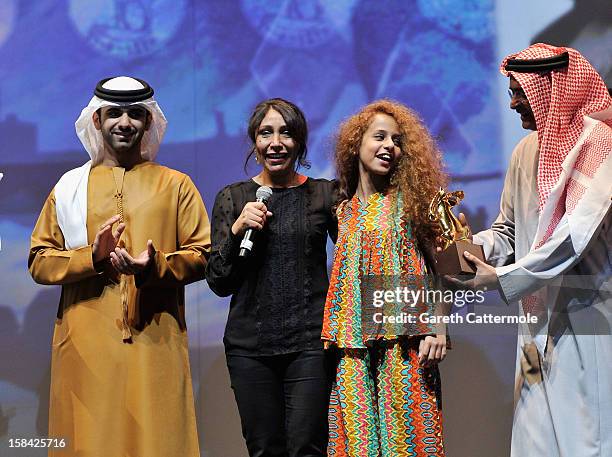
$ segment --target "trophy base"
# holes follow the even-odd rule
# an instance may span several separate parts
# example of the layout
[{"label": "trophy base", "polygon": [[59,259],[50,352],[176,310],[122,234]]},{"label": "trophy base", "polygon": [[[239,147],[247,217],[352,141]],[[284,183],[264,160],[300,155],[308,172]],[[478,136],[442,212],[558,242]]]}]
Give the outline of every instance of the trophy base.
[{"label": "trophy base", "polygon": [[467,261],[463,254],[466,251],[485,262],[482,246],[474,244],[466,240],[459,240],[450,245],[448,248],[436,255],[436,269],[438,275],[474,275],[476,270],[473,264]]}]

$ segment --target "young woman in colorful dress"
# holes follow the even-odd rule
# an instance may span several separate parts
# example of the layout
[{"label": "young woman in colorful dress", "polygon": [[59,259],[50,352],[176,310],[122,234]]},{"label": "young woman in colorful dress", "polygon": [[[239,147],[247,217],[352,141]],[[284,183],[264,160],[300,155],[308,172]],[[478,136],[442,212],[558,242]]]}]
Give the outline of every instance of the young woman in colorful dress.
[{"label": "young woman in colorful dress", "polygon": [[413,333],[368,325],[361,308],[361,285],[366,275],[411,278],[414,283],[426,284],[425,275],[430,274],[437,230],[427,218],[430,200],[446,182],[440,154],[432,138],[416,114],[399,103],[382,99],[368,105],[345,122],[340,128],[335,151],[340,195],[337,213],[339,232],[325,308],[322,338],[329,349],[337,354],[337,367],[331,395],[328,456],[391,457],[444,456],[440,394],[440,378],[437,365],[446,355],[447,341],[444,329],[414,328]]}]

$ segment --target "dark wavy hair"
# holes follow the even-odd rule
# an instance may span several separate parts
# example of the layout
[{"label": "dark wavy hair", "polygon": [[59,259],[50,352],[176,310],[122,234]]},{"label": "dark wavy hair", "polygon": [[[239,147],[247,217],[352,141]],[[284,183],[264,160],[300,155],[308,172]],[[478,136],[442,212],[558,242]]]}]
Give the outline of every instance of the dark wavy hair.
[{"label": "dark wavy hair", "polygon": [[307,152],[308,129],[305,117],[302,111],[293,103],[281,98],[272,98],[261,102],[255,107],[250,117],[248,124],[248,136],[251,141],[252,146],[246,158],[244,165],[245,172],[250,159],[256,151],[256,139],[259,127],[262,121],[270,109],[277,111],[283,118],[287,126],[289,133],[297,145],[298,150],[296,163],[297,165],[296,169],[300,167],[310,168],[310,162],[306,160]]},{"label": "dark wavy hair", "polygon": [[336,139],[335,156],[336,167],[339,181],[339,201],[348,200],[355,194],[359,179],[359,152],[363,136],[376,114],[381,113],[393,117],[397,123],[401,134],[401,155],[391,174],[389,182],[392,191],[400,191],[403,196],[405,214],[411,220],[413,230],[418,239],[425,242],[433,241],[438,231],[437,226],[429,221],[428,214],[430,201],[436,194],[440,187],[445,187],[448,181],[443,165],[441,154],[435,142],[416,113],[399,102],[383,99],[371,103],[367,105],[341,125]]}]

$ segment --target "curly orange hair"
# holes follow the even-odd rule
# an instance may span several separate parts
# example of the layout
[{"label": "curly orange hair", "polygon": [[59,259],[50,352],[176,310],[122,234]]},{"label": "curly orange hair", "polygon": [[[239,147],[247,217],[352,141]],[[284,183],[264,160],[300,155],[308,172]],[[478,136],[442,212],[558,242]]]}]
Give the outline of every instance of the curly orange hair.
[{"label": "curly orange hair", "polygon": [[374,116],[379,113],[386,114],[394,118],[401,133],[401,155],[390,176],[391,191],[398,191],[402,193],[404,204],[404,212],[411,222],[413,231],[420,242],[432,242],[439,229],[429,221],[428,212],[430,202],[440,188],[446,186],[448,179],[443,169],[442,156],[435,142],[417,114],[399,102],[383,99],[371,103],[367,105],[341,125],[337,137],[335,151],[335,160],[339,183],[339,201],[350,199],[355,194],[359,179],[359,153],[362,139]]}]

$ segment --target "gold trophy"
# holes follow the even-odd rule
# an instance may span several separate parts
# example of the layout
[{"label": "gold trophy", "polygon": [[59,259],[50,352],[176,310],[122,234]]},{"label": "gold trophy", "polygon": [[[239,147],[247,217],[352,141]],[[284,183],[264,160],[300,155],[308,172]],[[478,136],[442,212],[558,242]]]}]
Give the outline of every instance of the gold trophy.
[{"label": "gold trophy", "polygon": [[441,188],[432,200],[429,207],[429,217],[430,221],[439,223],[442,232],[440,236],[443,242],[442,251],[436,254],[436,270],[439,275],[473,275],[476,271],[473,264],[467,261],[462,253],[466,251],[484,261],[484,253],[481,246],[473,244],[469,239],[471,234],[469,227],[463,225],[453,213],[451,209],[464,199],[464,191],[447,192]]}]

